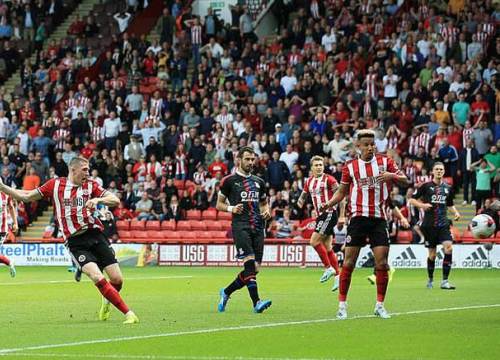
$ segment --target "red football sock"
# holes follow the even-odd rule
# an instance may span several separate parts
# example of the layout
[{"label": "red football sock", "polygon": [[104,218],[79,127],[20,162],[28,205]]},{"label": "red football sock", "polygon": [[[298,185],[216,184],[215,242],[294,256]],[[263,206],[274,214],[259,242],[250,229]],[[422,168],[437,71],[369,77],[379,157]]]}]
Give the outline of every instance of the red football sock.
[{"label": "red football sock", "polygon": [[117,292],[120,292],[122,288],[123,282],[115,283],[110,282],[110,283],[114,288]]},{"label": "red football sock", "polygon": [[128,313],[129,309],[121,297],[118,292],[105,278],[95,284],[96,286],[104,297],[118,309],[124,314]]},{"label": "red football sock", "polygon": [[375,273],[376,273],[377,295],[377,301],[379,302],[383,302],[385,298],[386,293],[388,284],[388,271],[386,270],[376,270]]},{"label": "red football sock", "polygon": [[329,261],[331,265],[335,270],[338,275],[339,273],[339,266],[337,257],[334,251],[333,250],[329,250],[327,254],[328,254]]},{"label": "red football sock", "polygon": [[0,255],[0,263],[2,263],[8,266],[10,266],[10,261],[6,256]]},{"label": "red football sock", "polygon": [[325,267],[326,268],[331,267],[330,262],[326,248],[322,243],[321,243],[313,247],[319,256],[322,262]]},{"label": "red football sock", "polygon": [[353,273],[353,269],[344,265],[342,268],[340,275],[339,288],[339,301],[346,301],[347,295],[350,286],[352,271]]}]

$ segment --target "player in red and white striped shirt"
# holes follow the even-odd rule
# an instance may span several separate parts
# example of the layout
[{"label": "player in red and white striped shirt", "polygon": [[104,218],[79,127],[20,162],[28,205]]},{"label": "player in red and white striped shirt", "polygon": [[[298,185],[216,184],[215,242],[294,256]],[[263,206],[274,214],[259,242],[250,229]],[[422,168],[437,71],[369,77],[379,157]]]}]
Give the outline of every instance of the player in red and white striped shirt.
[{"label": "player in red and white striped shirt", "polygon": [[[124,324],[133,324],[139,321],[137,317],[128,307],[119,294],[123,281],[122,275],[113,251],[108,241],[101,232],[105,229],[98,218],[94,217],[94,211],[98,204],[113,207],[118,205],[120,201],[113,193],[107,191],[94,181],[88,180],[89,174],[89,163],[85,158],[76,157],[69,162],[69,178],[60,177],[51,179],[40,187],[31,191],[17,190],[5,185],[0,180],[0,192],[4,193],[19,201],[30,202],[45,198],[53,200],[56,219],[66,241],[66,246],[70,254],[81,269],[94,283],[104,297],[102,306],[99,316],[100,320],[108,320],[110,313],[110,302],[126,316]],[[102,270],[109,276],[109,283],[104,276]]]},{"label": "player in red and white striped shirt", "polygon": [[[8,221],[10,212],[10,217],[13,221],[12,228],[13,233],[17,233],[18,226],[17,219],[17,213],[16,208],[13,202],[11,197],[3,193],[0,193],[0,245],[2,245],[6,238],[8,234],[9,230]],[[2,263],[9,267],[11,277],[16,277],[16,270],[13,262],[4,255],[0,255],[0,263]]]},{"label": "player in red and white striped shirt", "polygon": [[[329,209],[321,214],[319,210],[332,198],[338,186],[336,179],[332,176],[324,173],[324,158],[320,156],[313,156],[310,162],[312,174],[306,181],[302,192],[297,203],[301,209],[304,205],[308,195],[310,195],[313,203],[314,208],[319,215],[316,221],[316,227],[314,232],[310,239],[310,244],[316,251],[325,267],[325,271],[320,279],[321,284],[327,281],[334,275],[336,275],[332,291],[337,290],[339,285],[339,268],[338,261],[332,246],[332,237],[334,234],[333,230],[337,222],[337,213],[335,209]],[[341,222],[345,222],[342,217]]]},{"label": "player in red and white striped shirt", "polygon": [[375,133],[370,130],[362,130],[358,132],[357,146],[360,152],[359,158],[349,161],[345,165],[342,173],[341,184],[331,200],[327,204],[327,208],[332,207],[348,196],[348,204],[347,215],[350,219],[347,231],[345,258],[340,278],[339,295],[339,309],[337,315],[339,319],[347,319],[347,307],[346,300],[351,278],[361,247],[365,246],[368,239],[374,253],[377,288],[377,301],[375,307],[375,315],[384,318],[391,318],[383,306],[388,282],[388,268],[389,237],[384,206],[389,196],[389,189],[392,182],[408,184],[407,178],[398,168],[395,162],[384,155],[376,154]]}]

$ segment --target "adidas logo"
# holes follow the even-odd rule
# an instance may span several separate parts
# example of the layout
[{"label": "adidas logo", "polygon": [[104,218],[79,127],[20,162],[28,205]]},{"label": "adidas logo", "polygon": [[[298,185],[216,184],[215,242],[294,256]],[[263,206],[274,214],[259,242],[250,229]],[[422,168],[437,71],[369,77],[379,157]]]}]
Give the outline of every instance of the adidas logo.
[{"label": "adidas logo", "polygon": [[482,268],[487,267],[489,266],[489,262],[488,257],[485,251],[482,246],[478,246],[475,251],[470,254],[462,263],[462,266],[466,268]]},{"label": "adidas logo", "polygon": [[372,252],[370,252],[368,253],[360,259],[358,259],[357,266],[360,267],[371,267],[374,262],[374,257]]},{"label": "adidas logo", "polygon": [[409,246],[401,252],[399,256],[398,256],[393,260],[391,265],[394,267],[421,267],[422,265],[421,261],[417,259],[417,258],[414,252],[410,246]]}]

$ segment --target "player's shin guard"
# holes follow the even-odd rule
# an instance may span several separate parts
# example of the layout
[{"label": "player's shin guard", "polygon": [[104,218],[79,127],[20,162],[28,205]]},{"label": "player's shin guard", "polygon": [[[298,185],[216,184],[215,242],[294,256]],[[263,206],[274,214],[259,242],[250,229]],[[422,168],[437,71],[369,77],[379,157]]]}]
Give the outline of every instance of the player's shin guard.
[{"label": "player's shin guard", "polygon": [[384,302],[388,284],[388,270],[384,268],[385,269],[378,269],[375,271],[376,275],[377,295],[377,302]]},{"label": "player's shin guard", "polygon": [[353,273],[353,268],[348,266],[344,264],[340,274],[339,295],[339,301],[344,302],[346,301],[347,295],[350,286],[352,271]]},{"label": "player's shin guard", "polygon": [[224,290],[225,294],[229,296],[234,292],[244,287],[245,286],[244,277],[244,270],[237,275],[237,276],[234,281],[229,284]]},{"label": "player's shin guard", "polygon": [[337,257],[333,249],[332,249],[327,252],[329,260],[330,265],[335,269],[337,275],[338,274],[340,273],[339,269],[339,265]]},{"label": "player's shin guard", "polygon": [[314,248],[321,260],[325,268],[329,268],[331,266],[330,264],[330,260],[325,246],[321,243],[317,244],[319,245],[314,246]]},{"label": "player's shin guard", "polygon": [[95,284],[96,286],[104,297],[118,309],[124,314],[128,313],[129,309],[123,300],[118,292],[107,280],[103,278]]},{"label": "player's shin guard", "polygon": [[2,263],[8,266],[10,266],[10,261],[6,256],[0,255],[0,263]]},{"label": "player's shin guard", "polygon": [[254,307],[260,299],[258,294],[258,290],[256,278],[256,269],[255,260],[249,260],[244,263],[244,280],[246,284],[248,291]]},{"label": "player's shin guard", "polygon": [[449,275],[451,270],[452,262],[452,254],[450,253],[451,254],[446,254],[444,255],[443,264],[443,280],[448,280]]},{"label": "player's shin guard", "polygon": [[428,258],[427,261],[427,268],[428,276],[430,280],[433,280],[433,276],[435,267],[435,259],[432,259]]}]

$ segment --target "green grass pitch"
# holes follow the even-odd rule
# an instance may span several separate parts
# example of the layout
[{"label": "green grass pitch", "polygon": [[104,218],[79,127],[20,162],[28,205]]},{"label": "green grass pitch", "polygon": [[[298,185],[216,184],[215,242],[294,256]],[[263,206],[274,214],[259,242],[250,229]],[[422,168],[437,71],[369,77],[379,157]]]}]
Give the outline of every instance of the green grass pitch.
[{"label": "green grass pitch", "polygon": [[[97,317],[101,299],[95,287],[86,281],[77,284],[65,268],[19,268],[16,279],[10,279],[7,268],[0,269],[0,359],[190,359],[194,360],[257,359],[437,359],[500,359],[500,270],[452,270],[451,280],[457,287],[457,291],[426,290],[426,270],[398,270],[389,288],[385,307],[396,316],[387,321],[372,317],[376,288],[367,282],[368,269],[359,269],[354,273],[349,299],[349,321],[335,321],[337,296],[330,291],[331,283],[320,284],[321,269],[265,268],[258,276],[261,298],[272,298],[273,306],[263,314],[253,314],[247,290],[243,289],[230,300],[226,313],[216,313],[217,291],[231,280],[239,270],[235,268],[187,268],[165,267],[124,269],[125,283],[122,293],[125,300],[140,318],[141,323],[134,326],[122,326],[123,316],[114,309],[110,321],[100,322]],[[440,268],[436,273],[436,284],[441,276]]]}]

